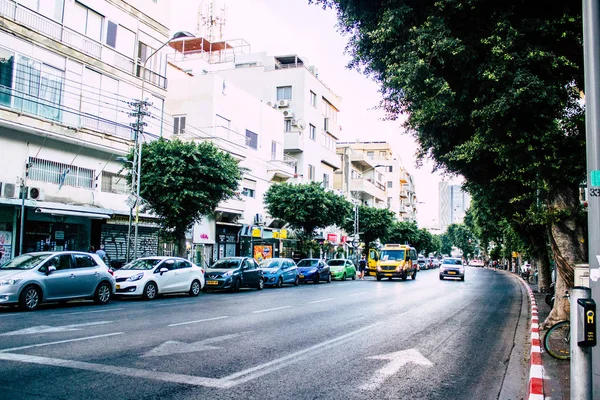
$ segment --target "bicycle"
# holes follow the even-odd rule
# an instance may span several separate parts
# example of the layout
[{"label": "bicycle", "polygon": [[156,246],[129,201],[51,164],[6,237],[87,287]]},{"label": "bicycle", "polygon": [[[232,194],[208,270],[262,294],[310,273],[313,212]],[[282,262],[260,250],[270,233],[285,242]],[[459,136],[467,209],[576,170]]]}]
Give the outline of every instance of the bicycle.
[{"label": "bicycle", "polygon": [[[565,320],[558,322],[549,328],[544,338],[543,345],[546,352],[553,357],[560,360],[570,360],[570,321]],[[563,297],[569,298],[568,294]]]}]

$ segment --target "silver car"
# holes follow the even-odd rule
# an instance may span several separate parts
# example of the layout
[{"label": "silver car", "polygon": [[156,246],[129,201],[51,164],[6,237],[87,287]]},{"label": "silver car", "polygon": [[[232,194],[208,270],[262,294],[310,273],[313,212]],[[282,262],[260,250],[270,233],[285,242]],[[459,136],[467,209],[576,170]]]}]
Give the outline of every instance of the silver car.
[{"label": "silver car", "polygon": [[66,301],[74,299],[93,299],[96,304],[105,304],[109,302],[115,292],[115,280],[110,269],[106,265],[96,254],[70,251],[62,252],[40,252],[23,254],[7,262],[0,266],[0,305],[18,304],[23,310],[35,310],[42,302],[61,301]]}]

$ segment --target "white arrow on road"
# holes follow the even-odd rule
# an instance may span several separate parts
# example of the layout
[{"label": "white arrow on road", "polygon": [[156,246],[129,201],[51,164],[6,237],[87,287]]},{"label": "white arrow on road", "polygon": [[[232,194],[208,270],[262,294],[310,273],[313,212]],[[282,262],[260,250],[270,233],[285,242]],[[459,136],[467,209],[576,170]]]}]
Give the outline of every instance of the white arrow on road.
[{"label": "white arrow on road", "polygon": [[407,364],[412,363],[429,367],[433,366],[433,363],[426,358],[416,349],[409,349],[391,353],[368,357],[370,359],[385,360],[389,361],[385,366],[375,372],[370,380],[359,387],[364,390],[374,390],[383,384],[386,379],[398,372],[401,367]]},{"label": "white arrow on road", "polygon": [[217,343],[240,336],[241,332],[236,334],[233,334],[215,337],[191,343],[187,343],[183,342],[170,340],[165,342],[143,355],[142,357],[162,356],[174,354],[188,353],[195,352],[218,349],[222,347],[212,345],[213,343]]},{"label": "white arrow on road", "polygon": [[47,333],[65,332],[81,330],[81,328],[97,325],[107,324],[113,321],[99,321],[88,323],[76,324],[61,326],[49,326],[45,325],[32,327],[15,331],[4,333],[0,335],[2,336],[25,335]]}]

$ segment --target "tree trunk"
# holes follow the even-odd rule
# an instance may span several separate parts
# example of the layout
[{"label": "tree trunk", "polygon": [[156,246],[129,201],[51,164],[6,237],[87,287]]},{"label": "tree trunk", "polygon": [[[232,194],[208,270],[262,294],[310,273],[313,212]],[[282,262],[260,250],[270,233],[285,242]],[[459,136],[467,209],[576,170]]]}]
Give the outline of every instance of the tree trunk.
[{"label": "tree trunk", "polygon": [[544,293],[549,289],[551,281],[550,260],[547,247],[549,239],[548,234],[539,234],[539,232],[533,232],[529,231],[529,241],[534,250],[537,261],[538,275],[538,284],[539,292]]},{"label": "tree trunk", "polygon": [[176,232],[175,234],[177,246],[177,256],[184,258],[187,258],[187,245],[186,240],[185,231],[181,231],[183,232]]},{"label": "tree trunk", "polygon": [[578,194],[568,189],[564,189],[555,193],[552,205],[551,214],[560,215],[568,215],[556,220],[551,226],[550,239],[552,252],[557,271],[557,276],[554,307],[549,315],[542,325],[542,328],[546,328],[559,321],[569,318],[570,309],[568,300],[564,298],[565,292],[573,287],[574,277],[574,265],[587,262],[587,244],[584,239],[585,227],[581,221],[577,221],[576,212],[579,206]]}]

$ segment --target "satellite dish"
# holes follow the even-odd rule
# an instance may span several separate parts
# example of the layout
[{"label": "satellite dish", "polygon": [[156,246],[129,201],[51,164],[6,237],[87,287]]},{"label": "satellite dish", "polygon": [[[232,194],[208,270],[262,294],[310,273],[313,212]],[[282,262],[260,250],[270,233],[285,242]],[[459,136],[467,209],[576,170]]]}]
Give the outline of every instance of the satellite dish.
[{"label": "satellite dish", "polygon": [[304,130],[306,127],[306,122],[302,119],[300,119],[297,121],[297,125],[300,130]]}]

